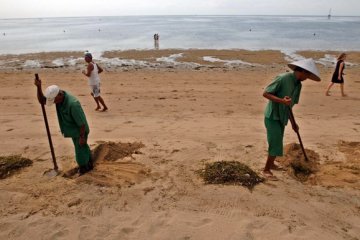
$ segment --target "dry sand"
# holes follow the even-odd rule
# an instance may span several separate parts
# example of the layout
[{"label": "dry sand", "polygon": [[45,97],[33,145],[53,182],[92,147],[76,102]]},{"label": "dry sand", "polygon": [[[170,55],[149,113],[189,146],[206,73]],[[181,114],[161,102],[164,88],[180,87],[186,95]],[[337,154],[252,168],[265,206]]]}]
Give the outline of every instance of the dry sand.
[{"label": "dry sand", "polygon": [[[332,96],[326,97],[324,93],[334,68],[319,66],[323,82],[304,81],[300,104],[293,108],[305,146],[319,156],[319,170],[304,183],[285,172],[275,172],[280,181],[261,183],[251,191],[241,186],[206,185],[196,173],[206,163],[223,160],[240,161],[258,171],[265,165],[267,145],[263,117],[266,101],[262,96],[263,89],[276,75],[287,70],[285,61],[281,52],[215,51],[186,51],[183,61],[203,63],[200,56],[215,56],[221,59],[239,59],[259,65],[228,68],[218,63],[204,68],[191,69],[167,68],[141,69],[115,68],[102,73],[102,94],[110,109],[104,113],[94,111],[95,106],[84,78],[76,68],[18,70],[17,66],[0,70],[1,98],[0,113],[1,155],[20,154],[33,160],[33,165],[10,177],[0,181],[0,239],[315,239],[319,240],[360,239],[360,145],[359,140],[360,118],[360,53],[351,53],[348,60],[354,64],[346,69],[345,90],[349,96],[342,98],[337,85],[332,90]],[[56,84],[78,97],[86,113],[91,130],[89,141],[93,149],[96,145],[112,142],[123,144],[107,145],[99,157],[141,143],[145,145],[127,156],[113,154],[110,160],[99,159],[94,171],[79,177],[47,177],[42,175],[52,164],[40,106],[37,102],[33,76],[35,72],[39,73],[44,85]],[[48,116],[58,163],[61,170],[66,171],[76,167],[71,139],[63,139],[60,133],[54,108],[47,108]],[[126,58],[153,59],[178,52],[128,52]],[[69,53],[31,55],[31,57],[49,62],[58,56],[67,57]],[[285,136],[285,144],[298,142],[295,133],[287,126]],[[318,59],[328,53],[304,51],[303,55]],[[16,56],[2,56],[0,60],[14,59],[27,59],[29,55]],[[125,52],[112,52],[106,57],[125,56]]]}]

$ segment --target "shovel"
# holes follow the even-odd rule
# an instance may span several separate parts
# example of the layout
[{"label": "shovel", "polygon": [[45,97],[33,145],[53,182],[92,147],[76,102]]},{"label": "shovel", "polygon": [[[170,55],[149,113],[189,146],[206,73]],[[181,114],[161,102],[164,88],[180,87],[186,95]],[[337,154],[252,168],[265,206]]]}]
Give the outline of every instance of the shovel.
[{"label": "shovel", "polygon": [[[45,171],[43,174],[49,177],[53,177],[58,175],[60,173],[58,169],[58,165],[57,164],[53,146],[51,136],[47,118],[45,107],[43,102],[41,102],[41,106],[45,124],[46,129],[49,143],[52,157],[54,168],[55,169],[50,169]],[[36,72],[35,77],[36,78],[34,79],[39,80],[39,76]],[[39,92],[40,89],[39,88],[41,87],[37,86]]]},{"label": "shovel", "polygon": [[[304,155],[304,157],[306,161],[309,161],[307,156],[306,153],[305,149],[303,145],[302,140],[300,136],[298,128],[294,128],[296,129],[295,131],[298,137],[301,148]],[[289,117],[292,124],[294,124],[294,126],[297,126],[293,113],[291,107],[287,108],[289,109]]]}]

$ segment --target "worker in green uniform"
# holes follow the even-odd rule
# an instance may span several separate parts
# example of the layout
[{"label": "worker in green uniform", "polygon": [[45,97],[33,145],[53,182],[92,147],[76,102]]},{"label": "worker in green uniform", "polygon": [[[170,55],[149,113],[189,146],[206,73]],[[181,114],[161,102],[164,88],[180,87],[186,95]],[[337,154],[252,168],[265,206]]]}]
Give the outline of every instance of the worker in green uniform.
[{"label": "worker in green uniform", "polygon": [[[283,156],[283,144],[284,130],[289,118],[289,108],[293,108],[294,104],[298,104],[301,91],[302,83],[307,79],[311,79],[316,81],[320,81],[319,72],[313,60],[311,59],[305,59],[288,64],[289,68],[291,68],[294,72],[285,73],[278,76],[267,86],[263,94],[263,96],[269,100],[265,110],[265,124],[267,132],[268,150],[268,155],[265,167],[262,173],[267,178],[277,180],[271,171],[272,170],[276,170],[280,168],[275,163],[276,156]],[[291,122],[294,131],[298,131],[298,126],[293,122]]]},{"label": "worker in green uniform", "polygon": [[58,120],[60,127],[62,133],[65,138],[72,138],[75,149],[76,161],[79,167],[79,173],[83,174],[93,169],[93,164],[91,158],[91,153],[90,148],[87,142],[88,135],[90,131],[84,112],[79,101],[73,96],[67,92],[60,89],[57,85],[52,85],[46,88],[44,95],[41,86],[41,79],[35,79],[35,84],[38,88],[37,94],[40,104],[45,104],[49,106],[56,104],[56,108]]}]

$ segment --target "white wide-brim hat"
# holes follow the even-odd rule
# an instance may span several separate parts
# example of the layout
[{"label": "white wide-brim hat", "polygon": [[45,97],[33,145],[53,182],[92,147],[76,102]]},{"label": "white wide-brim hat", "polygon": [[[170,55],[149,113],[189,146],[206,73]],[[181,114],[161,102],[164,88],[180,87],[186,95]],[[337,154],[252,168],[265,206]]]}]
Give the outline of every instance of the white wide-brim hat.
[{"label": "white wide-brim hat", "polygon": [[288,67],[293,70],[297,67],[299,67],[311,73],[310,77],[309,78],[315,81],[321,81],[319,72],[317,68],[313,59],[311,58],[307,59],[293,62],[288,64]]},{"label": "white wide-brim hat", "polygon": [[44,95],[46,98],[46,105],[49,106],[53,105],[54,101],[60,90],[60,88],[56,85],[52,85],[48,87],[47,87],[45,91]]}]

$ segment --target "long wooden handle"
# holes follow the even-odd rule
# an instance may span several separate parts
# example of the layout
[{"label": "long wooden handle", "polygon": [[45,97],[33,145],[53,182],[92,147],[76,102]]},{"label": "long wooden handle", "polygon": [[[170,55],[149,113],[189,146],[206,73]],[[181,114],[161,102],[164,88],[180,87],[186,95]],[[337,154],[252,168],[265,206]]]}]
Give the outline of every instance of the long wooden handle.
[{"label": "long wooden handle", "polygon": [[308,161],[308,158],[304,147],[303,144],[299,131],[296,127],[297,124],[296,123],[291,107],[287,108],[289,109],[289,114],[291,122],[295,125],[295,127],[296,131],[295,131],[298,137],[301,148],[304,155],[305,160]]},{"label": "long wooden handle", "polygon": [[[58,170],[58,166],[57,164],[55,155],[52,141],[49,127],[46,112],[45,107],[43,102],[41,102],[41,106],[44,120],[46,128],[48,139],[50,147],[52,157],[54,168],[54,170]],[[36,80],[39,80],[39,76],[36,72],[35,76]]]}]

